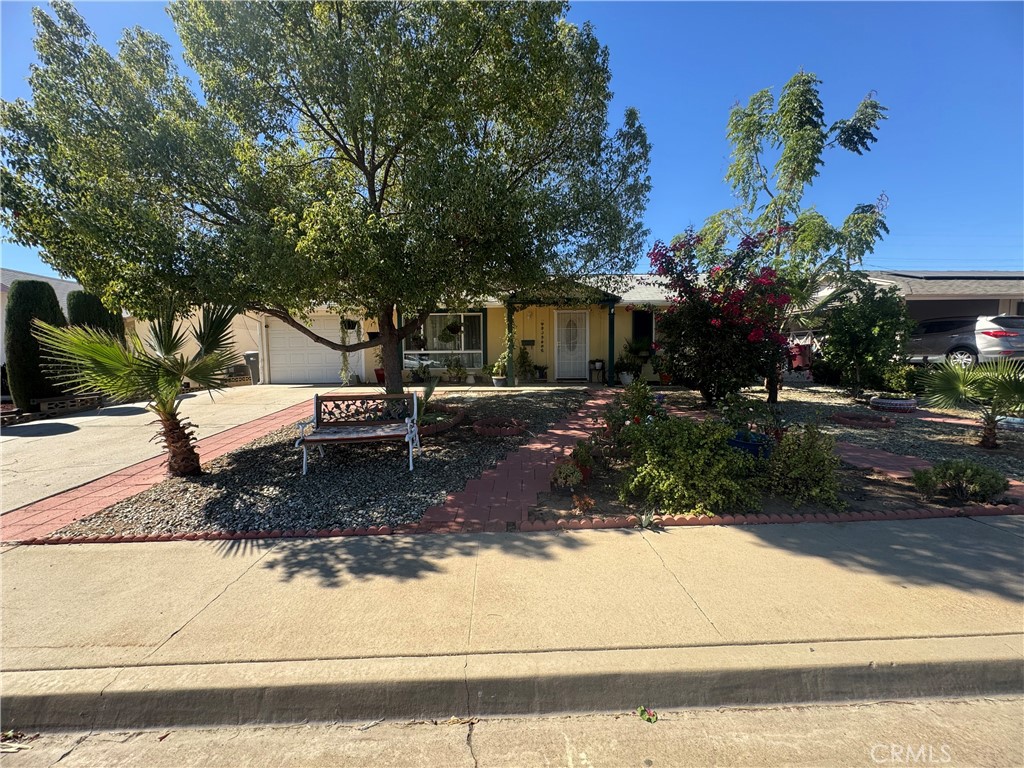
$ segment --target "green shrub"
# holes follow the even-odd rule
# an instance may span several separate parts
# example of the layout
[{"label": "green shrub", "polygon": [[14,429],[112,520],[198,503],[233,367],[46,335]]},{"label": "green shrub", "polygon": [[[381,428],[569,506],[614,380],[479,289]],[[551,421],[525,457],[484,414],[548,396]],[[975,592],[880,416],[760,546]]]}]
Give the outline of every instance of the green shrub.
[{"label": "green shrub", "polygon": [[56,326],[65,326],[66,322],[53,287],[46,282],[15,280],[10,286],[5,318],[5,342],[8,385],[15,403],[21,411],[34,411],[39,409],[31,400],[60,396],[61,392],[44,374],[41,367],[41,357],[39,345],[32,333],[32,319],[38,319]]},{"label": "green shrub", "polygon": [[769,487],[772,493],[788,500],[797,508],[808,501],[839,509],[843,502],[838,498],[839,484],[838,471],[840,460],[835,451],[835,439],[821,431],[816,425],[809,424],[788,430],[770,457],[768,471]]},{"label": "green shrub", "polygon": [[749,454],[731,449],[725,441],[734,434],[730,427],[712,420],[697,422],[685,419],[668,418],[624,426],[622,438],[632,451],[632,463],[628,478],[620,490],[620,496],[624,501],[630,498],[639,499],[645,507],[667,513],[693,512],[707,514],[748,511],[759,504],[759,491],[756,473],[756,460]]},{"label": "green shrub", "polygon": [[838,386],[842,378],[842,370],[837,366],[825,358],[817,357],[812,361],[810,370],[813,383],[829,386]]},{"label": "green shrub", "polygon": [[68,325],[89,327],[109,333],[123,342],[125,339],[124,323],[122,317],[107,310],[98,297],[84,291],[73,291],[68,294],[67,300],[68,312]]},{"label": "green shrub", "polygon": [[9,396],[10,394],[7,377],[7,367],[5,362],[4,364],[0,365],[0,395],[5,396]]},{"label": "green shrub", "polygon": [[969,501],[984,502],[992,501],[1009,488],[1008,479],[997,471],[968,460],[952,460],[938,463],[933,468],[924,470],[913,470],[913,481],[916,488],[926,498],[936,497],[942,493],[958,501],[965,502]]}]

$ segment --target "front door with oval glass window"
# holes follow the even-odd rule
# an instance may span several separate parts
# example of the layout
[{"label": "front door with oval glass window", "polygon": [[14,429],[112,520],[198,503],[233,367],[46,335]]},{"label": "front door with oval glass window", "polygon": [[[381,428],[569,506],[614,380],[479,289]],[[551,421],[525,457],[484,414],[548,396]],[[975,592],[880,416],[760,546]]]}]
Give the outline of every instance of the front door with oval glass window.
[{"label": "front door with oval glass window", "polygon": [[556,339],[555,374],[557,379],[586,379],[588,375],[588,313],[584,311],[558,311],[556,315]]}]

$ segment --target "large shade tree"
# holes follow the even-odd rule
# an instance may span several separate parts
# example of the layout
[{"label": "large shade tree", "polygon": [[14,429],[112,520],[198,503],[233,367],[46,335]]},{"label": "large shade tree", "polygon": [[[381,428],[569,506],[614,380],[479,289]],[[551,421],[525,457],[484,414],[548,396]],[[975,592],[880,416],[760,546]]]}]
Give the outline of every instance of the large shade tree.
[{"label": "large shade tree", "polygon": [[[628,109],[619,129],[609,129],[609,60],[590,29],[566,23],[563,3],[212,3],[184,0],[169,6],[189,63],[200,74],[201,96],[177,73],[167,42],[141,29],[126,30],[116,56],[102,48],[69,3],[54,4],[54,17],[36,10],[38,65],[30,76],[34,100],[4,103],[3,222],[20,242],[38,246],[45,261],[102,295],[106,303],[148,317],[158,313],[169,291],[193,304],[227,302],[275,317],[333,349],[350,352],[382,343],[389,391],[401,388],[399,345],[438,307],[455,308],[550,278],[630,270],[647,234],[640,223],[649,188],[649,144],[636,112]],[[321,306],[364,313],[379,323],[379,338],[341,344],[318,336],[302,323],[310,312]]]}]

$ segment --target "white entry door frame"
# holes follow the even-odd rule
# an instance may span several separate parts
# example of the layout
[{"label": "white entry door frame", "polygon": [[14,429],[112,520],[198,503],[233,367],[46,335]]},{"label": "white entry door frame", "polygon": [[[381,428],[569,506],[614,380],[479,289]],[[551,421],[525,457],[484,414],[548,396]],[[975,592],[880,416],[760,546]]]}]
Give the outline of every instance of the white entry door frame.
[{"label": "white entry door frame", "polygon": [[555,379],[580,379],[584,380],[588,379],[589,323],[589,312],[576,310],[556,310],[555,357]]}]

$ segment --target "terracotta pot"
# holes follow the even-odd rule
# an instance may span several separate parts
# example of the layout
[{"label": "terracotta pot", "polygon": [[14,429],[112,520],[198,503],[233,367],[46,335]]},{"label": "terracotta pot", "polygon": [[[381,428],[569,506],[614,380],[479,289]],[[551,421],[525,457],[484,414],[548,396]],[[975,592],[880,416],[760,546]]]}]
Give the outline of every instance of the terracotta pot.
[{"label": "terracotta pot", "polygon": [[386,376],[384,368],[375,368],[374,373],[378,384],[386,384]]}]

